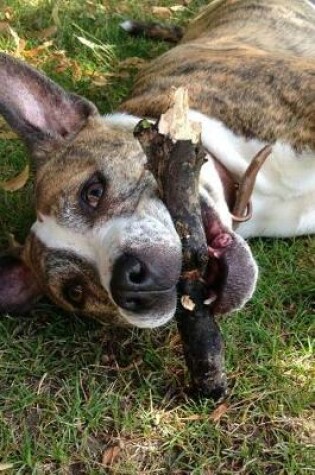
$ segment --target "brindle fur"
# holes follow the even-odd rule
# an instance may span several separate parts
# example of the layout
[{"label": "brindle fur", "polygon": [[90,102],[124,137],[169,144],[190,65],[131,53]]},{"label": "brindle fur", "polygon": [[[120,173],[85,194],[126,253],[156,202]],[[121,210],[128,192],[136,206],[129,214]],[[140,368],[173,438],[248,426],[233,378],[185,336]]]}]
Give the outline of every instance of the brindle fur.
[{"label": "brindle fur", "polygon": [[220,120],[237,135],[272,143],[278,140],[288,143],[299,151],[308,147],[315,150],[315,8],[305,2],[281,0],[218,0],[211,3],[201,15],[190,24],[180,44],[154,61],[139,74],[130,99],[123,103],[120,110],[140,116],[157,117],[168,108],[169,100],[169,91],[172,86],[188,86],[191,107],[207,115]]}]

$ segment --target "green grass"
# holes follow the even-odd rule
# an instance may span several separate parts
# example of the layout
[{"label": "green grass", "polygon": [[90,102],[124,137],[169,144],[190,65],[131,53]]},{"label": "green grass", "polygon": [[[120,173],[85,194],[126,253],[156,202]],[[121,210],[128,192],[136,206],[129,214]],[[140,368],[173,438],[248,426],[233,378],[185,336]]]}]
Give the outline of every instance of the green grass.
[{"label": "green grass", "polygon": [[[314,272],[315,238],[307,237],[293,240],[255,240],[251,246],[262,270],[257,293],[246,309],[221,322],[226,344],[226,361],[229,384],[228,411],[215,423],[211,415],[215,407],[211,401],[193,401],[182,391],[187,376],[174,324],[152,331],[106,329],[93,322],[66,315],[47,302],[40,303],[29,317],[19,318],[3,315],[0,322],[0,463],[13,463],[13,468],[5,473],[87,475],[107,473],[124,474],[185,474],[306,475],[314,472],[314,386],[313,344],[314,340]],[[61,84],[95,101],[102,112],[112,110],[128,92],[136,69],[120,64],[127,57],[153,58],[168,47],[164,44],[129,38],[118,28],[118,23],[127,17],[149,18],[152,2],[116,1],[22,1],[8,0],[11,26],[26,43],[26,49],[33,49],[44,42],[35,35],[57,21],[58,31],[50,47],[28,61],[40,67]],[[0,191],[1,249],[6,248],[8,232],[23,240],[34,217],[32,187],[29,183],[26,188],[12,194]],[[17,173],[26,163],[25,151],[18,140],[0,140],[0,177],[4,179]],[[110,469],[101,465],[102,455],[108,447],[119,443],[122,449]],[[184,14],[175,14],[172,19],[183,23],[203,2],[192,1]],[[0,36],[0,49],[13,52],[16,47],[11,36]],[[70,66],[63,71],[55,71],[60,62],[56,53],[63,49]],[[79,43],[78,35],[107,48],[93,50]],[[108,81],[103,88],[93,85],[93,70]],[[74,60],[83,75],[72,76]],[[5,20],[5,9],[0,7],[0,20]],[[158,5],[172,4],[165,0]]]}]

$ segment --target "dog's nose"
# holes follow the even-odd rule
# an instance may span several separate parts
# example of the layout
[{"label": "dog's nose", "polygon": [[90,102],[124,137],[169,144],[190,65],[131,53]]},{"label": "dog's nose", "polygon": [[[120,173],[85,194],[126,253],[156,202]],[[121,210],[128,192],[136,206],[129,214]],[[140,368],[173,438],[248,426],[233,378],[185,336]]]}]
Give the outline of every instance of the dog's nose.
[{"label": "dog's nose", "polygon": [[174,293],[174,288],[177,282],[180,272],[169,268],[163,261],[158,263],[156,259],[151,259],[141,260],[137,257],[133,255],[124,254],[116,260],[113,269],[111,283],[111,290],[112,296],[115,302],[119,307],[132,312],[139,313],[146,312],[158,305],[161,300]]}]

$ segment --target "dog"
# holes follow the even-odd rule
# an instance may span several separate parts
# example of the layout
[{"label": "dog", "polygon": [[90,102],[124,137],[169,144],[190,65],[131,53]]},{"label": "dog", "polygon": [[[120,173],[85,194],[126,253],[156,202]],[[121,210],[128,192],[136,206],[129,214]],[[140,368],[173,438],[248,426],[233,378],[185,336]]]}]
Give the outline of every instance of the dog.
[{"label": "dog", "polygon": [[[187,86],[191,103],[190,118],[202,124],[202,142],[209,155],[200,175],[200,194],[209,249],[215,247],[216,239],[222,233],[229,234],[228,245],[218,251],[209,290],[213,298],[213,308],[216,316],[240,309],[253,294],[257,279],[257,266],[245,238],[256,236],[297,236],[315,233],[315,7],[309,0],[214,0],[188,27],[179,44],[141,70],[130,96],[115,113],[102,117],[92,103],[83,98],[65,91],[45,76],[24,63],[5,54],[0,55],[0,112],[29,148],[35,169],[36,219],[22,249],[13,255],[3,255],[0,260],[0,312],[27,312],[43,294],[65,310],[87,315],[107,324],[126,324],[150,328],[164,324],[173,317],[177,306],[176,287],[181,271],[181,244],[167,209],[159,197],[155,180],[146,167],[146,158],[138,142],[133,136],[134,127],[141,117],[156,118],[168,108],[171,87]],[[266,144],[272,145],[272,153],[258,174],[252,198],[253,217],[234,231],[232,213],[235,187],[255,154]],[[136,24],[128,22],[122,26],[131,33]]]}]

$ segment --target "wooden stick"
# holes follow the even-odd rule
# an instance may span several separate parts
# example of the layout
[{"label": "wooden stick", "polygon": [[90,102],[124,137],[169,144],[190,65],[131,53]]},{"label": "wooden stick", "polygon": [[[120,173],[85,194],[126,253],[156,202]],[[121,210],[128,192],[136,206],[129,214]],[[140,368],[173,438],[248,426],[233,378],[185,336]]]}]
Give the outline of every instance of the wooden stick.
[{"label": "wooden stick", "polygon": [[182,274],[178,286],[180,301],[176,314],[177,323],[182,340],[185,357],[190,372],[193,390],[198,394],[217,399],[226,393],[226,380],[223,368],[223,346],[219,328],[215,321],[210,306],[205,304],[207,297],[207,290],[204,278],[208,262],[208,248],[202,222],[199,195],[199,176],[201,167],[205,160],[205,154],[200,142],[200,125],[188,121],[188,100],[187,91],[180,87],[174,94],[173,106],[164,114],[156,124],[152,125],[147,121],[140,121],[134,132],[148,158],[148,168],[156,178],[160,195],[169,211],[182,242],[183,256]]}]

